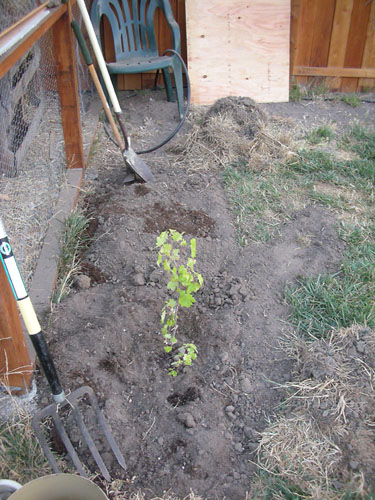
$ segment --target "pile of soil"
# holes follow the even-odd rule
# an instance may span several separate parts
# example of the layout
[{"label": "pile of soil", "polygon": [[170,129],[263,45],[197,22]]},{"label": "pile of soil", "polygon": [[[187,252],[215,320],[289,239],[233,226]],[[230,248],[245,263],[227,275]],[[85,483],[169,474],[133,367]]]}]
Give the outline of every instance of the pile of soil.
[{"label": "pile of soil", "polygon": [[[175,166],[171,152],[159,152],[145,158],[156,179],[155,185],[124,185],[125,173],[120,153],[101,132],[86,178],[92,193],[87,201],[98,222],[93,242],[84,257],[85,279],[78,281],[77,289],[56,309],[49,335],[49,342],[65,386],[73,389],[85,383],[93,387],[127,462],[127,472],[120,471],[109,452],[105,456],[113,476],[126,479],[128,491],[143,489],[149,499],[168,490],[184,498],[192,490],[203,497],[243,499],[249,491],[260,434],[267,425],[267,418],[275,413],[284,396],[271,381],[284,384],[291,380],[293,362],[277,347],[287,325],[288,310],[282,299],[285,283],[294,281],[300,274],[316,274],[338,271],[344,243],[338,239],[335,215],[324,208],[312,204],[295,213],[281,228],[279,237],[261,245],[253,243],[245,248],[239,247],[233,218],[218,170],[212,169],[203,174]],[[171,355],[164,353],[160,331],[160,313],[168,293],[162,271],[157,266],[156,236],[170,228],[184,232],[187,239],[195,237],[197,241],[197,258],[196,271],[202,274],[205,284],[196,297],[197,303],[180,314],[178,331],[180,341],[193,341],[198,349],[198,359],[175,378],[167,375]],[[177,110],[173,103],[166,103],[164,95],[153,94],[152,101],[143,95],[132,98],[134,104],[125,103],[134,128],[145,116],[151,116],[161,133],[172,123]],[[311,244],[301,247],[300,234],[310,234]],[[48,391],[41,380],[41,392],[47,395]],[[44,395],[39,403],[43,406],[48,401]]]}]

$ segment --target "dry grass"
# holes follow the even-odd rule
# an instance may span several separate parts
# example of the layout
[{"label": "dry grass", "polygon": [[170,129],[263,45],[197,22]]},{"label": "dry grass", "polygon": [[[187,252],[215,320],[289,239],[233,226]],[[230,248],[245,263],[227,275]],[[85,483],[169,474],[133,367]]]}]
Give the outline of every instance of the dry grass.
[{"label": "dry grass", "polygon": [[0,423],[0,477],[14,480],[23,484],[31,480],[47,474],[51,473],[49,466],[35,435],[31,423],[32,418],[30,413],[20,405],[16,398],[10,397],[10,391],[8,391],[8,403],[12,408],[12,414],[11,418]]},{"label": "dry grass", "polygon": [[284,347],[289,355],[298,361],[294,380],[281,386],[287,391],[286,414],[269,423],[262,435],[258,450],[259,467],[302,489],[307,498],[332,500],[342,498],[345,492],[361,494],[372,484],[375,471],[375,395],[374,391],[375,371],[375,331],[357,325],[333,332],[329,340],[316,340],[308,344],[293,334],[288,337]]},{"label": "dry grass", "polygon": [[328,436],[321,433],[312,419],[307,419],[302,415],[291,418],[281,417],[267,427],[263,433],[259,446],[261,453],[260,461],[261,467],[267,471],[274,471],[289,482],[296,484],[312,498],[320,499],[327,498],[330,488],[330,479],[337,470],[342,456],[341,451]]},{"label": "dry grass", "polygon": [[290,125],[287,120],[277,119],[267,120],[265,116],[252,113],[243,114],[244,120],[240,121],[231,110],[213,113],[209,110],[206,116],[204,109],[193,109],[189,117],[190,131],[179,141],[175,141],[169,146],[168,150],[178,155],[174,160],[176,165],[182,165],[192,171],[205,171],[217,168],[224,168],[230,165],[241,163],[254,170],[271,168],[279,161],[284,161],[293,154],[292,135],[287,129]]}]

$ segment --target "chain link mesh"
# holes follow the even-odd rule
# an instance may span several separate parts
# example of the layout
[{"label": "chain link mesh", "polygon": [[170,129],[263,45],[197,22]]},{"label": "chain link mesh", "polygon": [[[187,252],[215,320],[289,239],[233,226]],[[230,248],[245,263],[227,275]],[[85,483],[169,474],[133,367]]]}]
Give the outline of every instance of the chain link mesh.
[{"label": "chain link mesh", "polygon": [[[66,179],[66,166],[63,134],[53,52],[52,33],[51,28],[31,48],[0,80],[0,211],[24,279],[29,287],[46,232],[62,187]],[[0,32],[10,26],[36,7],[36,0],[0,0]],[[82,61],[76,47],[79,96],[82,126],[91,117],[89,112],[93,95],[93,91],[86,66]],[[79,12],[75,5],[73,9],[74,18],[80,22]]]}]

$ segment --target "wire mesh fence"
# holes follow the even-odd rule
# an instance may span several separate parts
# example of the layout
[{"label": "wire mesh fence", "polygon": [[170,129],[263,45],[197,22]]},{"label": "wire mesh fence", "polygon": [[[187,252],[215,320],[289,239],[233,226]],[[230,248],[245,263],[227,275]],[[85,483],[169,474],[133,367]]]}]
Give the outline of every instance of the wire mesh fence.
[{"label": "wire mesh fence", "polygon": [[[63,134],[54,59],[52,33],[51,28],[30,49],[0,80],[0,210],[18,260],[23,275],[29,287],[48,226],[48,222],[54,214],[54,210],[62,187],[66,179],[66,166]],[[0,4],[0,32],[10,26],[37,6],[35,0],[2,0]],[[77,48],[77,69],[79,85],[79,97],[82,125],[91,117],[89,111],[93,98],[93,91],[86,67],[80,59]],[[73,16],[80,21],[79,11],[74,7]]]}]

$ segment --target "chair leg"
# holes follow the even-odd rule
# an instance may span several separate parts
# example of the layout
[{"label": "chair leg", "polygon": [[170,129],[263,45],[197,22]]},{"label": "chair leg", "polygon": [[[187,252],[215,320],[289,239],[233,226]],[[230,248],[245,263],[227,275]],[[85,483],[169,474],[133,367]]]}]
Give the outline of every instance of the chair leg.
[{"label": "chair leg", "polygon": [[176,58],[175,59],[173,63],[173,68],[175,81],[177,98],[178,110],[180,119],[182,118],[184,111],[184,94],[183,85],[182,70],[180,61]]},{"label": "chair leg", "polygon": [[164,81],[167,95],[167,98],[169,102],[174,102],[175,99],[174,98],[172,86],[171,76],[170,75],[169,68],[167,68],[162,70],[163,74]]}]

